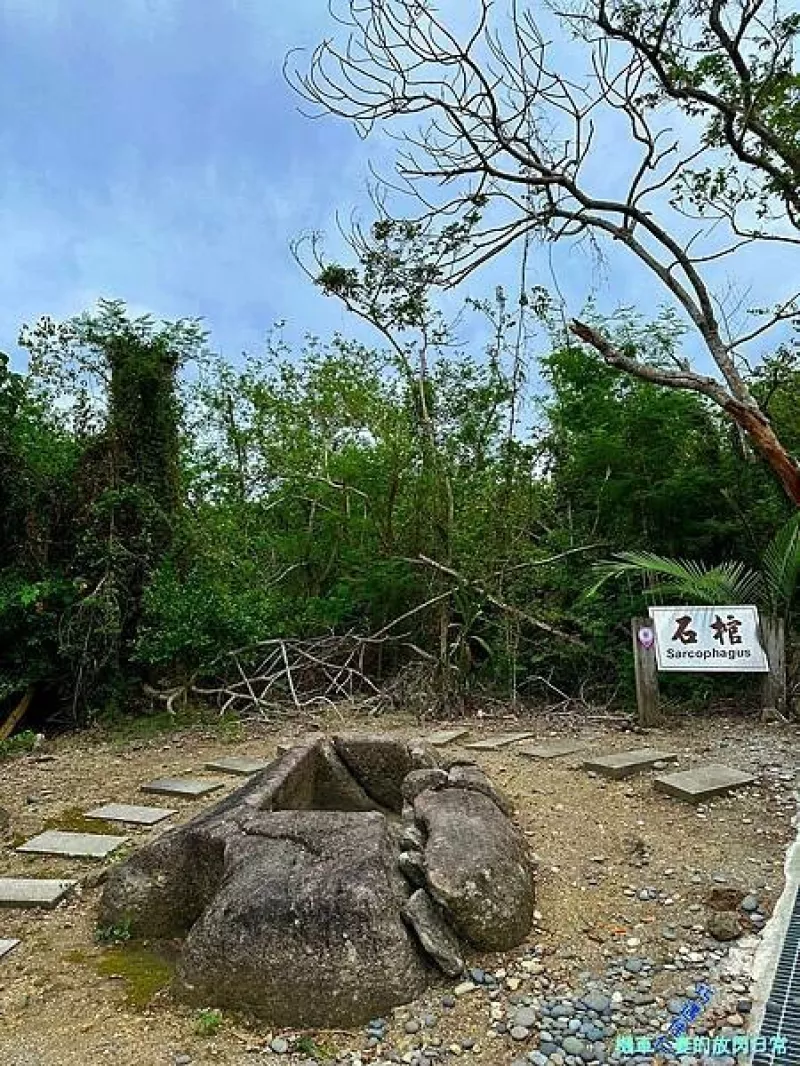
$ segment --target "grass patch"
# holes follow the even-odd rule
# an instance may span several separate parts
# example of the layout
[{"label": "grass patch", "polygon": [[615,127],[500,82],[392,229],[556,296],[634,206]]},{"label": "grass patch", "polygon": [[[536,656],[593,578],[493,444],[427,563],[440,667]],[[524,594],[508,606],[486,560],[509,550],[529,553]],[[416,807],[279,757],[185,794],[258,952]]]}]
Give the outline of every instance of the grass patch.
[{"label": "grass patch", "polygon": [[173,714],[163,711],[139,715],[113,715],[99,721],[93,731],[95,740],[99,742],[109,742],[113,747],[123,749],[138,741],[158,740],[172,734],[201,729],[213,731],[225,743],[236,743],[246,738],[242,721],[235,715],[221,716],[215,708],[201,705],[190,705],[186,707],[178,706]]},{"label": "grass patch", "polygon": [[215,715],[213,723],[209,723],[211,727],[224,743],[233,744],[237,743],[245,739],[245,734],[242,722],[238,717],[232,717]]},{"label": "grass patch", "polygon": [[136,741],[145,741],[162,737],[169,734],[201,727],[207,727],[219,719],[219,714],[208,707],[190,705],[186,707],[178,706],[173,714],[161,710],[157,712],[134,715],[115,714],[100,720],[97,724],[98,738],[123,746]]},{"label": "grass patch", "polygon": [[70,832],[118,835],[120,831],[119,825],[100,819],[88,819],[80,808],[68,808],[57,816],[45,822],[44,829]]},{"label": "grass patch", "polygon": [[173,966],[162,957],[151,950],[136,946],[127,945],[110,948],[97,962],[97,972],[103,977],[123,977],[126,985],[126,1001],[129,1006],[137,1010],[144,1010],[157,993],[169,985],[173,976]]},{"label": "grass patch", "polygon": [[195,1031],[199,1036],[206,1037],[210,1037],[216,1034],[219,1030],[223,1021],[223,1016],[220,1010],[208,1008],[204,1008],[198,1011],[195,1023]]},{"label": "grass patch", "polygon": [[131,940],[131,923],[130,919],[125,919],[118,924],[106,926],[100,926],[96,928],[94,938],[96,943],[108,945],[118,945]]},{"label": "grass patch", "polygon": [[337,1053],[335,1049],[328,1045],[323,1044],[319,1044],[312,1038],[308,1036],[303,1036],[297,1041],[293,1050],[306,1055],[322,1063],[330,1062],[336,1059]]},{"label": "grass patch", "polygon": [[65,962],[76,965],[86,965],[89,961],[89,956],[81,949],[75,949],[66,953],[63,957]]},{"label": "grass patch", "polygon": [[111,741],[115,746],[124,747],[133,742],[154,739],[197,725],[197,716],[178,713],[171,715],[165,712],[156,714],[133,717],[116,718],[100,726],[101,739]]},{"label": "grass patch", "polygon": [[0,760],[27,753],[33,750],[36,744],[36,733],[30,730],[25,730],[4,740],[0,740]]}]

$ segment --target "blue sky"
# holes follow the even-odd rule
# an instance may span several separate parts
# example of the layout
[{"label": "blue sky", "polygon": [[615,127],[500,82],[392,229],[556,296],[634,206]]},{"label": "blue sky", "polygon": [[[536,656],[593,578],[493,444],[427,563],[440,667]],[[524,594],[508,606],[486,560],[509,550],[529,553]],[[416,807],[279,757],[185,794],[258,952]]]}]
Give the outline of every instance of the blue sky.
[{"label": "blue sky", "polygon": [[[0,347],[21,362],[15,343],[20,325],[46,313],[59,320],[92,307],[99,296],[123,298],[132,310],[166,318],[204,316],[213,347],[234,360],[243,349],[255,350],[275,319],[286,319],[289,338],[299,338],[306,330],[325,336],[336,330],[364,337],[364,331],[339,305],[319,294],[295,266],[287,245],[309,228],[333,233],[335,212],[370,211],[364,192],[370,159],[387,170],[391,157],[387,142],[360,141],[348,124],[331,119],[307,120],[280,72],[288,48],[314,46],[332,29],[323,0],[51,0],[0,0],[0,158],[3,162],[0,213]],[[653,314],[662,295],[635,265],[613,259],[611,271],[597,277],[584,253],[565,250],[556,255],[557,280],[575,313],[593,289],[605,305],[633,303]],[[497,281],[515,282],[518,262],[515,253],[471,281],[463,294],[487,295]],[[551,285],[550,262],[544,252],[533,257],[530,282]],[[783,260],[766,257],[753,270],[762,283],[781,275]]]}]

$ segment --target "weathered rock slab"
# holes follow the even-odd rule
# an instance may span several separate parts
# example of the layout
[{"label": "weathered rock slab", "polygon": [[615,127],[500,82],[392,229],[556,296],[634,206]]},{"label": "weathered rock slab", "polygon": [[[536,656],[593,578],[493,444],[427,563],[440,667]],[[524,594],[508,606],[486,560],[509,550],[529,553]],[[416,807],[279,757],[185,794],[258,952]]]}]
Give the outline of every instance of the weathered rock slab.
[{"label": "weathered rock slab", "polygon": [[424,859],[429,893],[444,910],[456,933],[477,948],[493,951],[507,950],[522,942],[530,929],[535,901],[533,870],[524,840],[493,800],[481,792],[452,787],[436,792],[426,791],[417,798],[414,805],[415,814],[427,832]]},{"label": "weathered rock slab", "polygon": [[16,947],[20,944],[20,940],[16,938],[0,938],[0,959],[4,957]]},{"label": "weathered rock slab", "polygon": [[434,902],[426,891],[419,889],[412,894],[403,909],[403,915],[415,932],[424,950],[444,973],[451,977],[459,976],[464,968],[464,961],[458,939],[448,925],[441,910]]},{"label": "weathered rock slab", "polygon": [[110,835],[65,832],[52,830],[41,833],[20,846],[15,850],[26,853],[54,855],[79,858],[90,858],[101,859],[106,857],[126,842],[129,838]]},{"label": "weathered rock slab", "polygon": [[69,895],[77,883],[73,880],[60,880],[40,878],[0,878],[0,907],[25,908],[34,907],[51,909]]},{"label": "weathered rock slab", "polygon": [[720,764],[710,764],[692,769],[654,778],[654,788],[677,798],[696,803],[723,794],[740,787],[754,784],[756,780],[753,776]]},{"label": "weathered rock slab", "polygon": [[453,729],[449,730],[439,730],[427,735],[424,739],[427,743],[436,747],[443,747],[455,742],[469,735],[470,729]]},{"label": "weathered rock slab", "polygon": [[118,821],[124,823],[146,826],[154,825],[177,813],[175,809],[160,808],[156,807],[111,803],[86,812],[85,818],[109,821]]},{"label": "weathered rock slab", "polygon": [[268,768],[269,763],[262,760],[236,756],[229,757],[223,757],[207,762],[205,768],[214,772],[227,773],[240,776],[248,776]]},{"label": "weathered rock slab", "polygon": [[652,768],[658,762],[674,762],[677,757],[675,753],[664,752],[650,748],[643,748],[590,759],[583,763],[584,769],[594,771],[612,779],[622,779],[644,770]]},{"label": "weathered rock slab", "polygon": [[535,744],[524,744],[515,749],[516,753],[529,757],[539,759],[550,759],[572,754],[581,751],[585,745],[578,742],[567,740],[556,740]]},{"label": "weathered rock slab", "polygon": [[140,790],[146,793],[180,796],[199,797],[210,793],[223,787],[224,782],[216,780],[175,777],[164,777],[152,781],[142,786]]},{"label": "weathered rock slab", "polygon": [[486,750],[491,751],[500,750],[510,745],[520,741],[529,739],[535,735],[532,731],[502,734],[479,741],[471,743],[466,745],[467,748],[473,750]]}]

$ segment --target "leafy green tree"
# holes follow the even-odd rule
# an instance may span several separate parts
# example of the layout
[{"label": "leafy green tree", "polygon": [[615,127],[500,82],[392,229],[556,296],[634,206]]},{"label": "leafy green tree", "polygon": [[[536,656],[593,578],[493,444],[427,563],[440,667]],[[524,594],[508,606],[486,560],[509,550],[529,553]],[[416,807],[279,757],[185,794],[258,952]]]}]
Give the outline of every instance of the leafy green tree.
[{"label": "leafy green tree", "polygon": [[30,352],[30,374],[41,402],[59,415],[62,432],[71,435],[81,453],[74,474],[71,547],[62,575],[72,579],[78,595],[64,607],[58,619],[57,642],[62,684],[69,687],[73,714],[76,719],[118,698],[136,674],[132,662],[145,586],[169,547],[181,500],[179,472],[180,447],[176,376],[181,365],[201,348],[204,336],[197,322],[185,320],[157,327],[150,316],[131,319],[121,301],[100,301],[99,310],[58,324],[46,317],[21,331],[20,344]]},{"label": "leafy green tree", "polygon": [[[551,390],[542,407],[549,427],[546,439],[548,468],[561,521],[570,529],[572,538],[709,558],[723,558],[734,550],[750,558],[759,552],[767,536],[785,518],[786,506],[778,492],[762,478],[760,467],[747,459],[734,432],[713,407],[696,394],[663,389],[639,379],[624,376],[598,364],[587,349],[569,344],[556,348],[543,359],[543,375]],[[617,343],[637,352],[646,349],[653,365],[665,365],[673,358],[682,333],[679,324],[670,313],[646,324],[631,315],[603,325]]]},{"label": "leafy green tree", "polygon": [[65,576],[73,531],[71,518],[74,501],[74,477],[81,451],[71,437],[63,431],[46,406],[37,400],[28,377],[10,371],[8,358],[3,354],[0,358],[0,566],[0,703],[53,675],[53,663],[58,660],[57,622],[63,609],[75,599],[76,588]]},{"label": "leafy green tree", "polygon": [[[484,693],[513,701],[543,691],[612,693],[625,675],[632,599],[642,595],[631,571],[626,588],[607,582],[593,599],[582,596],[598,555],[638,550],[706,560],[712,568],[735,552],[751,570],[788,507],[711,404],[701,398],[618,375],[557,330],[542,364],[547,396],[539,397],[526,376],[534,350],[524,317],[533,311],[548,321],[546,293],[524,293],[514,302],[499,290],[492,299],[469,301],[464,311],[486,336],[484,351],[466,350],[436,317],[437,344],[421,336],[430,308],[412,325],[386,324],[395,342],[379,352],[336,335],[329,344],[311,336],[296,353],[273,331],[264,352],[235,367],[205,351],[196,326],[132,324],[119,303],[60,327],[46,321],[31,340],[33,373],[2,378],[0,450],[10,475],[3,480],[3,557],[0,573],[0,699],[34,684],[60,699],[79,721],[112,704],[135,708],[142,681],[180,682],[217,675],[233,649],[256,649],[261,640],[351,633],[397,635],[368,663],[372,677],[384,680],[411,666],[422,676],[425,705],[451,710]],[[597,326],[628,350],[668,364],[680,331],[669,315],[649,324],[624,316]],[[384,285],[400,278],[394,301],[423,273],[411,269],[424,242],[393,229],[377,244]],[[766,363],[752,384],[775,409],[776,423],[792,431],[792,363],[790,351],[779,364]],[[181,366],[191,357],[200,373],[180,381]],[[418,345],[427,343],[421,379]],[[31,510],[39,532],[31,545]]]}]

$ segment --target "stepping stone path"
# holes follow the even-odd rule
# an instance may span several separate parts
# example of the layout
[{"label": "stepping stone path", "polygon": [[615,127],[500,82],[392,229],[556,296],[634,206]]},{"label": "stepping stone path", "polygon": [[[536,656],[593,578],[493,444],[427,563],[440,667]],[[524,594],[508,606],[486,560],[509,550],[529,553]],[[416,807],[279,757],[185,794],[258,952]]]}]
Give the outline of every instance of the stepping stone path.
[{"label": "stepping stone path", "polygon": [[720,764],[708,764],[693,769],[655,778],[654,788],[677,798],[692,802],[698,802],[725,793],[734,789],[755,783],[755,777]]},{"label": "stepping stone path", "polygon": [[56,855],[79,858],[104,858],[128,841],[129,837],[122,837],[107,835],[65,832],[53,830],[44,832],[26,842],[15,850],[26,853]]},{"label": "stepping stone path", "polygon": [[0,906],[20,908],[37,907],[51,909],[70,894],[77,882],[73,880],[57,880],[38,878],[0,878]]},{"label": "stepping stone path", "polygon": [[142,792],[178,796],[200,797],[223,787],[224,782],[206,779],[176,778],[160,778],[140,787]]},{"label": "stepping stone path", "polygon": [[583,744],[572,741],[555,741],[542,744],[525,744],[516,749],[517,753],[533,758],[548,759],[575,753],[583,749]]},{"label": "stepping stone path", "polygon": [[214,771],[243,776],[248,776],[265,769],[269,766],[268,762],[245,757],[234,757],[220,759],[206,763],[204,768]]},{"label": "stepping stone path", "polygon": [[586,761],[583,765],[584,769],[597,772],[604,776],[616,779],[621,779],[652,767],[659,762],[675,761],[677,757],[675,753],[668,753],[648,748],[623,752]]},{"label": "stepping stone path", "polygon": [[20,943],[19,939],[12,938],[8,939],[0,938],[0,958],[2,958],[6,955]]},{"label": "stepping stone path", "polygon": [[109,821],[116,821],[138,825],[147,826],[153,825],[178,812],[174,809],[111,803],[87,812],[85,817]]},{"label": "stepping stone path", "polygon": [[499,750],[511,744],[534,737],[536,733],[530,732],[520,732],[500,735],[480,741],[468,744],[466,747],[472,750],[488,750],[490,751]]},{"label": "stepping stone path", "polygon": [[[77,833],[50,830],[37,835],[15,849],[21,853],[82,858],[104,859],[128,841],[128,837],[103,834]],[[40,878],[0,878],[0,907],[52,909],[73,891],[78,881]],[[118,821],[143,826],[152,826],[178,812],[174,809],[110,803],[85,813],[85,817],[108,821]],[[224,781],[183,778],[161,778],[140,787],[144,792],[191,797],[201,797],[222,788]],[[229,757],[207,764],[207,768],[234,774],[249,775],[267,767],[269,763],[247,758]],[[17,938],[0,938],[0,960],[22,942]]]},{"label": "stepping stone path", "polygon": [[451,730],[441,730],[432,733],[423,738],[425,742],[435,747],[443,747],[460,739],[468,735],[470,731],[469,729],[453,729]]}]

